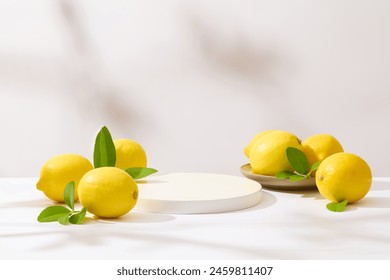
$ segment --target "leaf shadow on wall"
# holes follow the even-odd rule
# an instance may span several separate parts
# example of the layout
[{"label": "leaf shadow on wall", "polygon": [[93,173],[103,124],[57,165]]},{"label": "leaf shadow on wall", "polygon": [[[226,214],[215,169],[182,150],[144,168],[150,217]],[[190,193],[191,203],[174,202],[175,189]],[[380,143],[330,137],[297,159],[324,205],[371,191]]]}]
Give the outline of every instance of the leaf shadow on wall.
[{"label": "leaf shadow on wall", "polygon": [[[270,41],[260,31],[249,36],[243,29],[235,28],[234,32],[226,28],[222,29],[203,16],[200,11],[192,10],[184,10],[186,29],[190,35],[191,44],[196,46],[200,59],[218,76],[223,75],[223,80],[232,83],[236,83],[236,87],[243,89],[236,92],[246,98],[249,94],[256,99],[259,106],[258,113],[260,118],[266,114],[273,114],[266,117],[274,122],[271,126],[289,126],[293,124],[298,124],[301,131],[305,131],[305,123],[291,104],[298,99],[288,87],[290,80],[294,78],[298,67],[294,57],[285,46],[275,40]],[[270,125],[260,121],[258,125],[267,127]]]},{"label": "leaf shadow on wall", "polygon": [[113,82],[105,68],[103,63],[99,58],[98,50],[89,36],[86,23],[83,20],[82,12],[79,5],[69,1],[63,0],[59,2],[59,10],[71,42],[72,47],[70,55],[74,61],[79,63],[76,65],[72,65],[69,70],[68,93],[69,101],[77,106],[81,117],[92,120],[96,119],[117,129],[123,131],[134,131],[137,127],[141,127],[144,122],[150,126],[151,121],[146,119],[149,117],[143,112],[139,112],[130,100],[134,94],[131,90],[122,88],[117,83]]}]

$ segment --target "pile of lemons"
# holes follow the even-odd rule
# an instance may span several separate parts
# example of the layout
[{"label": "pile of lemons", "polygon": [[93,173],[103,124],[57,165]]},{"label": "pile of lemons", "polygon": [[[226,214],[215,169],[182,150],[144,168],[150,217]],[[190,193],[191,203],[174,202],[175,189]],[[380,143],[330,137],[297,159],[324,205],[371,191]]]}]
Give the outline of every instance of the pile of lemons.
[{"label": "pile of lemons", "polygon": [[138,188],[134,179],[123,169],[134,167],[147,167],[147,157],[145,151],[141,145],[135,141],[128,139],[119,139],[113,141],[115,146],[116,154],[116,160],[115,167],[104,167],[94,168],[90,161],[86,158],[77,154],[62,154],[51,158],[45,163],[41,169],[39,179],[36,185],[37,189],[40,190],[50,199],[57,202],[64,202],[64,190],[67,184],[72,181],[75,183],[75,191],[74,198],[76,202],[79,198],[81,204],[91,213],[99,217],[106,218],[115,218],[123,215],[127,213],[135,206],[138,196]]},{"label": "pile of lemons", "polygon": [[344,152],[343,148],[339,141],[333,136],[328,134],[319,134],[313,135],[301,142],[297,136],[287,131],[275,130],[267,130],[255,135],[249,143],[244,149],[244,154],[248,157],[252,169],[252,173],[263,175],[274,176],[281,171],[293,171],[286,155],[286,148],[291,147],[301,150],[306,156],[310,166],[316,162],[320,162],[319,168],[314,172],[316,184],[319,191],[322,196],[327,199],[334,202],[341,202],[346,200],[350,203],[356,202],[364,197],[368,192],[371,186],[372,174],[369,166],[360,156],[350,153]]}]

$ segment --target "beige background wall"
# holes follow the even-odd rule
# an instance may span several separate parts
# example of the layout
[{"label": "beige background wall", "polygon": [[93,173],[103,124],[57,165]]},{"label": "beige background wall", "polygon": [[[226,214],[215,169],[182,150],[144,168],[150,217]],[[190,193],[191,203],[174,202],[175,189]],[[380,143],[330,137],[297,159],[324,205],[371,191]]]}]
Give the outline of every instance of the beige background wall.
[{"label": "beige background wall", "polygon": [[94,137],[102,125],[107,125],[115,138],[124,137],[138,140],[149,153],[149,165],[163,172],[182,171],[216,172],[239,175],[239,166],[247,162],[241,151],[255,133],[268,129],[290,130],[303,139],[313,133],[331,133],[341,141],[347,151],[357,153],[367,160],[376,176],[390,176],[390,135],[388,127],[390,116],[390,32],[389,1],[339,0],[329,1],[248,1],[64,1],[44,0],[28,1],[2,0],[0,4],[0,142],[1,152],[0,177],[36,177],[45,160],[58,153],[81,153],[91,159]]}]

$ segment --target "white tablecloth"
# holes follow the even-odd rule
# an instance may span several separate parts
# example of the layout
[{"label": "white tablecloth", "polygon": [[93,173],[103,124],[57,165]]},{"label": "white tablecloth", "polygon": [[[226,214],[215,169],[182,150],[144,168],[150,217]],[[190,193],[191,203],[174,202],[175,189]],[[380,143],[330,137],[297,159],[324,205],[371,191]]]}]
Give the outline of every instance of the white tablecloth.
[{"label": "white tablecloth", "polygon": [[0,182],[0,259],[154,259],[339,259],[390,259],[390,178],[376,178],[368,195],[358,203],[348,206],[347,211],[339,213],[330,212],[326,208],[327,201],[314,191],[282,192],[264,190],[262,203],[252,208],[235,212],[216,214],[188,215],[155,214],[133,211],[120,219],[108,220],[96,220],[91,217],[82,225],[74,225],[64,226],[57,223],[38,223],[36,219],[41,210],[52,203],[35,188],[36,178],[2,178]]}]

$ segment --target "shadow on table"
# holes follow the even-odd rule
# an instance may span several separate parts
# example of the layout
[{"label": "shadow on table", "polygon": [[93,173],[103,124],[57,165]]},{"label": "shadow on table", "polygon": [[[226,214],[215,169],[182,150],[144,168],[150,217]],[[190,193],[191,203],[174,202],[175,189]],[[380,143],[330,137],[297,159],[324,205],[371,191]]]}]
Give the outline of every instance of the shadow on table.
[{"label": "shadow on table", "polygon": [[350,205],[352,208],[352,206],[358,208],[376,208],[389,209],[390,207],[390,197],[366,197],[361,200],[357,202],[354,204]]},{"label": "shadow on table", "polygon": [[[256,205],[252,207],[232,212],[233,213],[239,213],[255,211],[262,209],[268,208],[269,207],[276,203],[277,200],[275,196],[268,192],[263,191],[262,194],[262,198],[259,204]],[[225,213],[220,213],[223,214]]]},{"label": "shadow on table", "polygon": [[151,183],[155,184],[168,183],[168,181],[166,181],[158,179],[153,179],[147,178],[149,179],[139,179],[136,181],[138,185],[141,184],[151,184]]},{"label": "shadow on table", "polygon": [[283,193],[300,196],[303,198],[311,198],[317,200],[325,199],[321,196],[321,194],[316,190],[300,190],[294,191],[276,190],[272,190],[272,192],[279,193]]},{"label": "shadow on table", "polygon": [[[171,215],[156,213],[151,213],[141,212],[133,210],[128,214],[118,218],[114,219],[108,219],[94,218],[86,217],[85,223],[134,223],[158,223],[171,221],[175,219],[175,217]],[[67,206],[63,203],[58,203],[41,199],[37,199],[33,200],[29,200],[14,202],[0,204],[0,209],[3,208],[41,208],[43,209],[49,206],[56,205]],[[81,210],[81,206],[78,202],[74,205],[76,209],[80,208]]]},{"label": "shadow on table", "polygon": [[117,218],[113,219],[91,218],[87,219],[86,223],[98,223],[119,224],[123,224],[127,223],[131,224],[138,223],[144,224],[145,223],[158,223],[167,222],[175,220],[175,217],[171,215],[156,213],[150,213],[135,211],[133,211],[128,214],[124,216]]},{"label": "shadow on table", "polygon": [[[54,229],[48,229],[32,232],[28,232],[12,234],[4,234],[0,233],[0,238],[6,238],[26,240],[26,238],[34,238],[45,239],[45,242],[38,242],[28,250],[39,252],[46,256],[51,256],[62,259],[58,254],[61,250],[65,251],[63,259],[69,258],[66,252],[69,247],[78,249],[82,248],[84,255],[76,257],[79,259],[89,259],[102,258],[107,259],[107,257],[96,255],[89,255],[85,257],[85,253],[90,249],[103,253],[99,248],[107,248],[115,251],[119,254],[127,253],[129,258],[138,259],[139,250],[150,250],[151,255],[156,248],[166,248],[166,250],[171,250],[178,247],[184,250],[180,253],[181,258],[192,259],[192,249],[218,252],[219,257],[238,259],[237,256],[247,259],[263,258],[268,259],[280,258],[279,253],[272,250],[261,250],[256,246],[244,246],[239,244],[235,244],[234,239],[230,241],[224,240],[217,241],[213,239],[202,238],[185,235],[178,235],[164,230],[160,231],[152,230],[148,231],[144,229],[130,227],[99,227],[92,231],[90,227],[81,225],[76,227],[71,226]],[[209,258],[206,254],[204,258]]]},{"label": "shadow on table", "polygon": [[[352,204],[348,204],[347,208],[345,209],[346,213],[348,211],[354,211],[359,209],[360,208],[376,208],[389,209],[390,207],[390,197],[364,197],[363,199],[357,202]],[[301,196],[303,198],[309,198],[317,200],[325,200],[318,191],[286,191],[274,190],[272,191],[283,193],[287,193],[289,194]],[[370,189],[373,190],[379,190],[377,189]],[[390,184],[386,184],[389,185],[390,187]]]},{"label": "shadow on table", "polygon": [[371,188],[371,191],[383,191],[390,190],[390,182],[376,181],[373,180]]},{"label": "shadow on table", "polygon": [[364,209],[364,208],[381,209],[390,209],[390,197],[364,197],[364,198],[352,204],[348,204],[345,210],[345,212],[355,211],[359,209],[359,208]]},{"label": "shadow on table", "polygon": [[0,204],[0,208],[19,208],[17,207],[26,208],[32,208],[39,207],[43,208],[52,205],[58,205],[55,203],[46,201],[42,199],[33,199],[35,200],[30,200],[7,202]]}]

